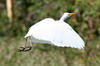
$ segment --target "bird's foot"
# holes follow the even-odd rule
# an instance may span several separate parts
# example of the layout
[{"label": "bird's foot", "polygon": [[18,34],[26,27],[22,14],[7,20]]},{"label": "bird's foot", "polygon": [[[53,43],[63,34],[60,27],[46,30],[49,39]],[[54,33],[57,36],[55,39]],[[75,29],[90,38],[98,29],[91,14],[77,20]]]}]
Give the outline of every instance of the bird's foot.
[{"label": "bird's foot", "polygon": [[20,49],[18,49],[18,52],[25,52],[31,50],[33,48],[30,46],[26,46],[28,47],[20,47]]}]

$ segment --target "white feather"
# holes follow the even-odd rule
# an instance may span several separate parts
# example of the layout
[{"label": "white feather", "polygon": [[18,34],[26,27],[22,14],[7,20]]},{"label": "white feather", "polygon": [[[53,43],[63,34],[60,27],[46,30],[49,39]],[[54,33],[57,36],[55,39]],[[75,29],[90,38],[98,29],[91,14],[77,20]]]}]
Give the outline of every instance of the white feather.
[{"label": "white feather", "polygon": [[80,49],[84,47],[84,42],[78,34],[72,29],[70,25],[69,25],[63,21],[62,20],[56,21],[54,21],[54,20],[50,18],[47,18],[37,23],[31,27],[30,27],[29,31],[26,35],[25,38],[28,37],[30,37],[31,42],[36,43],[46,43],[51,44],[56,46],[65,47],[79,48]]}]

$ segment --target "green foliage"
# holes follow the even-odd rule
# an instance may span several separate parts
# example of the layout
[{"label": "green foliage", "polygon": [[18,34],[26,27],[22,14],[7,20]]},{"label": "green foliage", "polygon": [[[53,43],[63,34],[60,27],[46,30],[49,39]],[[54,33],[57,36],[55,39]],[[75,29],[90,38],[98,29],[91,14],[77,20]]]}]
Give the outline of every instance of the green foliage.
[{"label": "green foliage", "polygon": [[[5,2],[1,2],[4,7],[1,7],[1,11],[0,12],[2,13],[0,17],[0,35],[4,36],[8,34],[10,36],[15,36],[22,35],[26,32],[27,32],[29,27],[39,21],[45,18],[50,17],[55,19],[56,20],[60,18],[64,12],[75,12],[78,14],[74,17],[70,17],[72,18],[68,19],[69,24],[73,27],[74,27],[77,32],[79,30],[80,33],[84,32],[85,30],[87,35],[89,31],[90,33],[92,29],[91,27],[91,30],[88,26],[89,19],[94,25],[95,22],[96,26],[92,28],[95,29],[96,31],[96,32],[100,33],[100,26],[99,28],[100,24],[100,15],[99,0],[94,0],[96,1],[90,0],[15,0],[14,2],[14,6],[15,18],[13,24],[10,23],[8,18],[7,17],[7,12],[5,6],[6,8]],[[96,35],[98,35],[95,32],[93,33]],[[82,27],[81,29],[78,27]]]},{"label": "green foliage", "polygon": [[33,44],[33,46],[32,50],[31,50],[28,52],[17,52],[18,48],[25,43],[25,40],[22,38],[11,38],[7,37],[9,38],[5,37],[6,38],[2,37],[4,38],[0,38],[0,43],[1,41],[0,48],[0,66],[63,66],[61,65],[66,66],[99,66],[100,64],[100,52],[99,54],[100,48],[100,44],[97,43],[100,43],[100,38],[97,38],[96,41],[94,40],[90,42],[87,42],[89,45],[85,47],[85,49],[84,50],[80,50],[72,48],[66,48],[68,47],[63,48],[50,45],[42,44]]}]

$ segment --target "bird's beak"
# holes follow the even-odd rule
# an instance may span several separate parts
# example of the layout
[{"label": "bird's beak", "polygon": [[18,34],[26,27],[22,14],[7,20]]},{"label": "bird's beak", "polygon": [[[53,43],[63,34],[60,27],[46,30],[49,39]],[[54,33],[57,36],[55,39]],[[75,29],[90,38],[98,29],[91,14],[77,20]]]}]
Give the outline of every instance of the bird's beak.
[{"label": "bird's beak", "polygon": [[71,15],[76,15],[76,13],[68,13]]}]

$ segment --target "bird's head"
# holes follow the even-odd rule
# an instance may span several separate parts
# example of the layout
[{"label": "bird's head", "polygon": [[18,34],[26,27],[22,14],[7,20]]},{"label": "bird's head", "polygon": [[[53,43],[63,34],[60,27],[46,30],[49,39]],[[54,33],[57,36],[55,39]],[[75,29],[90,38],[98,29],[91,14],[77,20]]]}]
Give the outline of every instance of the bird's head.
[{"label": "bird's head", "polygon": [[77,13],[64,13],[65,16],[69,17],[76,14]]},{"label": "bird's head", "polygon": [[62,17],[59,19],[61,20],[65,21],[64,20],[72,15],[75,15],[77,13],[64,13]]}]

